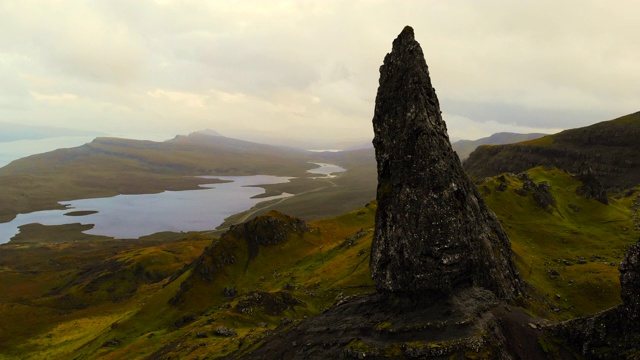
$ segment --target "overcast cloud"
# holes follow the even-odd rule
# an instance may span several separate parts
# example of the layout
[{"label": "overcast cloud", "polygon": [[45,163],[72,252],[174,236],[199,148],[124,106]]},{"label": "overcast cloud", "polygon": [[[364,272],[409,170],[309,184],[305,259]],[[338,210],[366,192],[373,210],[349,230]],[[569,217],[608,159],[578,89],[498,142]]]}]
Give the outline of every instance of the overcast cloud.
[{"label": "overcast cloud", "polygon": [[280,138],[307,140],[311,146],[369,139],[379,68],[394,39],[406,24],[412,26],[423,48],[451,137],[473,139],[501,131],[526,132],[548,132],[582,126],[638,111],[640,90],[640,5],[634,1],[475,1],[263,1],[44,1],[0,1],[0,121],[83,129],[139,137],[158,136],[166,138],[205,128],[212,128],[227,136],[264,141]]}]

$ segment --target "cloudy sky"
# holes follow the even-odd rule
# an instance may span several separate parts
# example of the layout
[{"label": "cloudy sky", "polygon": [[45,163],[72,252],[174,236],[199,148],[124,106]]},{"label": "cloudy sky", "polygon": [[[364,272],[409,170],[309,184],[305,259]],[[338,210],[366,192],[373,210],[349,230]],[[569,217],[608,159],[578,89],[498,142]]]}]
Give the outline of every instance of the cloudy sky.
[{"label": "cloudy sky", "polygon": [[351,1],[181,1],[159,0],[49,1],[1,0],[0,5],[0,121],[101,131],[118,136],[167,138],[208,127],[228,136],[265,141],[294,138],[313,146],[337,146],[346,141],[368,141],[372,136],[371,124],[379,68],[394,39],[405,25],[411,25],[423,49],[451,137],[473,139],[499,132],[549,132],[586,125],[640,110],[640,45],[640,4],[635,1],[540,0],[530,1]]}]

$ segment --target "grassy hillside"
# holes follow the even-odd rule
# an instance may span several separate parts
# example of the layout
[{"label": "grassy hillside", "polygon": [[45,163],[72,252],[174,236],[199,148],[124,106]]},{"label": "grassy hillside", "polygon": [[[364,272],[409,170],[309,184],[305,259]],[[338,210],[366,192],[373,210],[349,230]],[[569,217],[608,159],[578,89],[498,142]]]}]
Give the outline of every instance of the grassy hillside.
[{"label": "grassy hillside", "polygon": [[640,151],[640,111],[613,120],[601,122],[587,127],[567,130],[554,135],[550,135],[537,139],[509,145],[486,145],[477,148],[464,163],[465,170],[473,176],[479,178],[493,176],[505,172],[518,173],[537,166],[554,166],[576,174],[588,168],[606,188],[610,189],[634,187],[640,183],[640,162],[637,155]]},{"label": "grassy hillside", "polygon": [[515,176],[507,174],[492,178],[479,186],[487,204],[495,212],[511,239],[513,248],[517,256],[516,262],[524,279],[539,290],[553,305],[555,312],[549,315],[555,319],[564,319],[594,313],[618,304],[620,289],[618,278],[618,266],[628,246],[636,241],[640,233],[634,224],[632,207],[638,196],[637,192],[618,198],[611,198],[608,205],[576,195],[576,188],[582,184],[572,179],[570,175],[559,169],[546,170],[539,166],[526,172],[535,183],[546,182],[550,185],[549,191],[556,203],[545,210],[535,200],[533,194],[528,192],[523,197],[515,191],[523,187],[523,181]]},{"label": "grassy hillside", "polygon": [[[243,227],[236,227],[221,238],[192,234],[178,240],[154,236],[138,241],[109,240],[55,244],[17,243],[0,246],[0,318],[0,359],[129,358],[203,358],[258,346],[264,337],[292,326],[307,317],[317,314],[346,296],[373,291],[368,265],[376,205],[372,203],[338,217],[312,222],[307,227],[283,215],[271,212]],[[497,215],[511,238],[518,266],[525,280],[535,287],[542,298],[534,296],[528,311],[555,320],[565,319],[600,311],[620,302],[617,266],[628,244],[635,242],[639,234],[633,221],[639,200],[637,190],[611,199],[609,205],[577,196],[574,191],[580,184],[563,171],[536,168],[527,172],[534,183],[546,181],[556,204],[542,209],[531,192],[522,192],[523,180],[515,176],[494,177],[478,186],[488,205]],[[281,239],[272,243],[262,243],[274,238]]]},{"label": "grassy hillside", "polygon": [[[192,236],[177,242],[158,244],[131,242],[108,246],[95,245],[95,253],[83,248],[67,248],[73,245],[57,245],[58,249],[34,245],[30,246],[4,245],[0,283],[10,289],[0,305],[0,317],[16,320],[3,322],[0,344],[5,358],[13,359],[68,358],[142,358],[153,354],[152,359],[176,355],[193,357],[208,353],[225,353],[239,348],[251,340],[267,334],[280,326],[288,326],[306,316],[310,316],[331,305],[337,298],[372,289],[368,267],[368,257],[375,206],[370,206],[330,220],[316,222],[301,236],[293,236],[279,245],[262,247],[247,267],[248,253],[243,240],[230,237],[226,241],[239,244],[233,253],[236,261],[220,270],[212,280],[205,280],[191,267],[184,272],[178,272],[186,263],[182,257],[188,255],[194,261],[204,249],[203,242],[211,246],[211,240]],[[34,255],[28,267],[32,269],[29,275],[19,273],[17,253],[24,257],[29,251]],[[238,336],[228,337],[213,334],[222,325],[236,332]],[[63,262],[88,268],[80,271],[56,265]],[[237,292],[237,297],[226,297],[223,290],[231,285]],[[34,310],[35,317],[25,321],[16,321]],[[182,284],[188,279],[192,282],[188,289],[181,291]],[[182,275],[170,279],[169,272]],[[106,252],[114,253],[98,261]],[[181,301],[175,300],[177,294],[181,294]],[[42,257],[42,253],[56,254]]]}]

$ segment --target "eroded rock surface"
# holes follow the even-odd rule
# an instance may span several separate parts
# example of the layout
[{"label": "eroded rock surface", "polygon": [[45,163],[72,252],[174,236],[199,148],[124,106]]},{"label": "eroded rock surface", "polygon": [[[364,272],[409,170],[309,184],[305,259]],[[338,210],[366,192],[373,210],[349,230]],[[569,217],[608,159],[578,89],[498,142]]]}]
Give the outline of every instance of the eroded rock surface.
[{"label": "eroded rock surface", "polygon": [[602,184],[597,178],[589,167],[584,168],[575,178],[583,183],[582,185],[575,190],[577,194],[584,197],[588,199],[593,198],[606,205],[608,204],[608,198],[606,190]]},{"label": "eroded rock surface", "polygon": [[621,306],[626,315],[631,319],[635,321],[640,320],[640,241],[630,247],[625,257],[619,267],[620,272],[621,294],[623,302]]},{"label": "eroded rock surface", "polygon": [[431,83],[427,66],[421,47],[414,37],[413,29],[407,26],[394,41],[392,52],[387,55],[380,70],[380,83],[377,95],[373,123],[375,136],[374,141],[378,166],[378,177],[376,225],[370,265],[376,289],[380,292],[402,293],[415,297],[428,297],[432,295],[445,295],[463,287],[478,286],[489,290],[502,299],[513,299],[520,293],[521,281],[517,270],[511,259],[512,254],[509,240],[494,214],[487,208],[479,194],[464,172],[458,158],[451,148],[445,124],[441,116],[438,99]]},{"label": "eroded rock surface", "polygon": [[561,323],[553,327],[554,335],[564,340],[583,356],[590,359],[640,359],[640,302],[640,241],[630,247],[619,268],[620,276],[622,304],[592,316],[583,317]]}]

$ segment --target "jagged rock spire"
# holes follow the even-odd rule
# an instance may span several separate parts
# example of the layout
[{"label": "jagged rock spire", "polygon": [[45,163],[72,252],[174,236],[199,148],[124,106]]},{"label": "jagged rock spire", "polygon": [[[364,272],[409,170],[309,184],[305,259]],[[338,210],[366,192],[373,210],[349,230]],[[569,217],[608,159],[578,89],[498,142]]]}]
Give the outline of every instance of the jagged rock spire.
[{"label": "jagged rock spire", "polygon": [[502,299],[514,299],[520,291],[521,281],[516,268],[511,259],[512,254],[509,240],[494,214],[488,210],[481,197],[464,172],[458,158],[451,147],[435,91],[432,86],[422,49],[414,37],[413,29],[407,25],[394,41],[392,52],[387,54],[380,69],[380,78],[373,121],[375,137],[373,141],[378,165],[378,176],[376,225],[371,256],[371,272],[376,289],[381,292],[405,293],[414,296],[450,293],[459,288],[469,286],[479,286],[490,290]]}]

